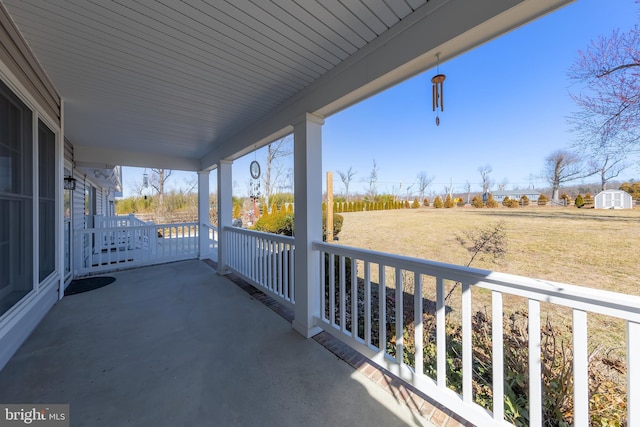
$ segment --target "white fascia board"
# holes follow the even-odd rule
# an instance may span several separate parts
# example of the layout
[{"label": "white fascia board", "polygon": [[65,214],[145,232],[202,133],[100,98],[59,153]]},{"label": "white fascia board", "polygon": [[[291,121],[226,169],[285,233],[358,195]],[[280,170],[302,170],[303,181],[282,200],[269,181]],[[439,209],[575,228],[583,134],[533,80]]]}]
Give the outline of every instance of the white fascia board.
[{"label": "white fascia board", "polygon": [[200,168],[205,170],[221,159],[232,159],[274,140],[277,136],[291,132],[291,124],[299,117],[306,113],[313,113],[325,117],[337,112],[435,66],[438,54],[442,63],[486,42],[570,3],[576,0],[432,0],[330,71],[273,112],[252,126],[222,141],[215,141],[213,150],[202,158]]},{"label": "white fascia board", "polygon": [[74,159],[77,167],[87,167],[105,169],[113,169],[116,165],[153,168],[160,168],[189,171],[200,171],[200,160],[198,159],[170,156],[152,152],[141,152],[99,147],[78,145],[74,145]]}]

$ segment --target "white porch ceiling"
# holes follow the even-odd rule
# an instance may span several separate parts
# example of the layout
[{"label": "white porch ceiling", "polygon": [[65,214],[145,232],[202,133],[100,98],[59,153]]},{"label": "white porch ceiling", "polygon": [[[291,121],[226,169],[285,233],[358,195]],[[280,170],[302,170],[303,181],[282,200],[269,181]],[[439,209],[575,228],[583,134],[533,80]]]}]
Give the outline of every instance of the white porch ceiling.
[{"label": "white porch ceiling", "polygon": [[220,158],[233,158],[285,131],[295,118],[306,112],[328,115],[434,65],[436,51],[445,60],[571,1],[567,0],[307,0],[235,1],[189,0],[1,0],[64,100],[65,136],[73,143],[80,162],[165,167],[196,170],[209,167]]}]

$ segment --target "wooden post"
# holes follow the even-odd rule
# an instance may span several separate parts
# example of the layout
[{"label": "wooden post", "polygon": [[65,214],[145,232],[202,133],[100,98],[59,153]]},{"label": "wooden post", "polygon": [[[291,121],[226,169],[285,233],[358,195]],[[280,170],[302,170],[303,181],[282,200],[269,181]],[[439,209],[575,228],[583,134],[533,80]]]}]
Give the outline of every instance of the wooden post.
[{"label": "wooden post", "polygon": [[328,170],[327,175],[327,209],[326,226],[327,242],[332,242],[334,237],[333,234],[333,197],[332,172]]}]

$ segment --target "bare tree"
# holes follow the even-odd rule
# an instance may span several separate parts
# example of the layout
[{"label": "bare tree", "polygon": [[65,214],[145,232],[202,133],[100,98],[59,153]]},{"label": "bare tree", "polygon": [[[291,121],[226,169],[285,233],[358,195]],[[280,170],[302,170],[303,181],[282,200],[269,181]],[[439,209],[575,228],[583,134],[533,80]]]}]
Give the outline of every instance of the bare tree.
[{"label": "bare tree", "polygon": [[467,193],[467,202],[465,203],[469,204],[470,202],[471,184],[468,180],[467,180],[465,184],[465,190]]},{"label": "bare tree", "polygon": [[281,180],[285,174],[284,166],[279,161],[279,159],[292,155],[293,151],[292,142],[294,138],[290,135],[280,139],[267,145],[267,153],[266,166],[263,177],[265,204],[268,208],[270,198],[275,192],[279,185]]},{"label": "bare tree", "polygon": [[552,187],[553,193],[552,198],[555,202],[559,202],[559,189],[560,185],[566,182],[587,177],[594,174],[592,170],[585,171],[581,157],[577,154],[573,152],[565,150],[557,150],[549,154],[545,159],[545,167],[542,174],[542,178],[546,179]]},{"label": "bare tree", "polygon": [[286,173],[283,180],[284,181],[282,187],[284,191],[288,191],[293,192],[294,188],[294,172],[293,168],[289,167],[291,168],[287,168]]},{"label": "bare tree", "polygon": [[448,186],[446,185],[442,188],[444,189],[443,194],[443,198],[446,198],[446,196],[451,194],[452,190],[452,186]]},{"label": "bare tree", "polygon": [[493,183],[489,176],[489,175],[492,171],[492,167],[491,166],[487,164],[478,168],[478,172],[481,174],[482,182],[483,194],[488,192],[491,187],[492,187]]},{"label": "bare tree", "polygon": [[400,199],[400,193],[402,188],[402,184],[401,180],[398,187],[397,187],[394,185],[392,185],[391,193],[393,196],[395,201]]},{"label": "bare tree", "polygon": [[165,186],[166,182],[172,174],[172,170],[168,169],[151,169],[152,173],[149,181],[149,185],[153,188],[160,197],[165,193]]},{"label": "bare tree", "polygon": [[498,186],[499,191],[505,191],[506,188],[509,183],[508,178],[504,177]]},{"label": "bare tree", "polygon": [[412,195],[411,190],[413,186],[414,185],[408,185],[406,189],[406,199],[404,200],[410,201],[412,197],[410,196]]},{"label": "bare tree", "polygon": [[369,187],[367,195],[370,201],[374,200],[377,194],[377,187],[378,171],[379,169],[374,158],[373,160],[373,166],[370,174],[368,178],[368,183]]},{"label": "bare tree", "polygon": [[164,202],[165,186],[167,181],[172,174],[172,170],[168,169],[160,168],[151,168],[152,174],[149,180],[149,184],[156,192],[159,198],[159,204],[161,209],[163,208]]},{"label": "bare tree", "polygon": [[341,179],[345,187],[345,194],[346,202],[349,202],[349,189],[350,183],[357,172],[353,170],[352,166],[350,166],[348,170],[345,172],[338,170],[337,172]]},{"label": "bare tree", "polygon": [[597,173],[600,178],[601,184],[601,191],[604,191],[608,182],[619,175],[627,166],[624,162],[624,156],[618,152],[615,153],[605,152],[600,155],[591,159],[589,162],[589,168]]},{"label": "bare tree", "polygon": [[143,181],[140,181],[132,180],[128,182],[128,184],[131,189],[133,193],[140,197],[141,197],[145,188]]},{"label": "bare tree", "polygon": [[616,147],[616,151],[624,145],[637,144],[640,139],[638,132],[640,125],[640,72],[640,28],[636,25],[626,32],[615,30],[607,37],[602,36],[591,42],[587,49],[579,52],[578,57],[568,72],[569,77],[577,82],[571,94],[579,109],[571,118],[580,137],[582,146],[599,149]]},{"label": "bare tree", "polygon": [[418,180],[418,189],[420,196],[420,200],[424,200],[426,191],[429,185],[432,183],[435,178],[434,176],[428,176],[426,172],[425,171],[421,171],[417,176]]},{"label": "bare tree", "polygon": [[197,176],[195,177],[182,179],[185,186],[184,188],[180,187],[180,192],[185,193],[183,194],[188,194],[192,192],[196,189],[198,185],[198,181]]}]

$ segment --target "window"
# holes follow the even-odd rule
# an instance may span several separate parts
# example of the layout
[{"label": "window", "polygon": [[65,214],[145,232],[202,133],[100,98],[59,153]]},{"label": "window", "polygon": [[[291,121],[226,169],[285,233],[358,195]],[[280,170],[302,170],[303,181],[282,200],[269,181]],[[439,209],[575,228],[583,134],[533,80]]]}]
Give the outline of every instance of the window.
[{"label": "window", "polygon": [[32,113],[8,87],[0,80],[0,316],[33,289],[33,186]]},{"label": "window", "polygon": [[97,197],[97,193],[96,188],[89,184],[85,182],[85,228],[94,228],[94,218],[96,214],[97,210],[97,202],[96,204]]},{"label": "window", "polygon": [[55,270],[55,182],[55,135],[42,121],[38,121],[38,156],[39,160],[38,165],[39,187],[39,281],[43,280]]},{"label": "window", "polygon": [[[72,231],[71,224],[72,200],[73,199],[72,190],[66,189],[64,191],[64,201],[63,199],[64,207],[64,270],[65,276],[71,273],[71,229]],[[65,167],[64,173],[65,177],[71,177],[73,172]]]}]

